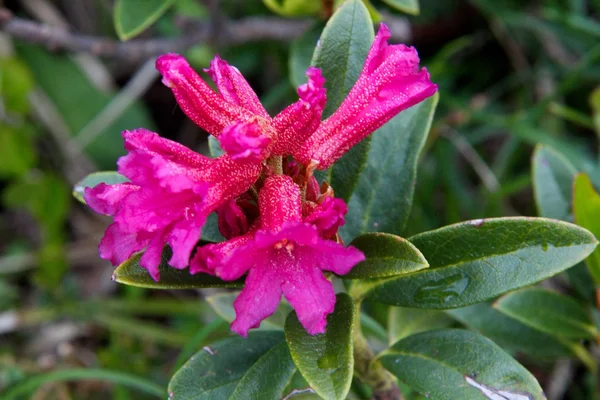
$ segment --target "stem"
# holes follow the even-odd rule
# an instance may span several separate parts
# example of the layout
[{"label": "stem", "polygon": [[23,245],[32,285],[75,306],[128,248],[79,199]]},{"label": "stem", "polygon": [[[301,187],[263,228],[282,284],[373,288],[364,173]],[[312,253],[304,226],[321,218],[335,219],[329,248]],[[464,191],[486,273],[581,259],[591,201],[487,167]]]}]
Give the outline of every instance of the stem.
[{"label": "stem", "polygon": [[401,394],[396,382],[395,377],[385,370],[379,361],[375,359],[375,355],[368,343],[362,332],[360,321],[360,301],[356,301],[356,312],[353,325],[353,341],[355,369],[356,376],[365,383],[369,385],[373,388],[373,400],[401,400]]},{"label": "stem", "polygon": [[283,173],[283,160],[282,156],[273,156],[267,160],[267,164],[273,168],[274,173],[278,175],[282,175]]}]

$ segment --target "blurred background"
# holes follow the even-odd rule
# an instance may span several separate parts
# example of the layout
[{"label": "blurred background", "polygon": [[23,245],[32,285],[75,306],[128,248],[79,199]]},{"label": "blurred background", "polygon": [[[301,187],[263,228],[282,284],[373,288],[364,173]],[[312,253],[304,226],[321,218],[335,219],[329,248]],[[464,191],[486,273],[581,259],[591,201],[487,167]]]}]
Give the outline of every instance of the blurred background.
[{"label": "blurred background", "polygon": [[[191,354],[229,331],[223,316],[232,310],[211,291],[153,291],[120,285],[110,280],[114,268],[98,257],[97,245],[109,220],[95,214],[71,196],[74,185],[91,172],[116,169],[116,159],[124,153],[120,131],[144,126],[207,155],[207,135],[183,115],[170,91],[162,85],[153,64],[156,54],[182,51],[198,71],[206,67],[216,53],[242,71],[272,115],[295,100],[321,29],[335,6],[334,1],[254,0],[0,0],[0,391],[20,385],[19,399],[141,399],[153,397],[131,387],[144,387],[148,393],[166,385],[174,370]],[[394,41],[414,45],[440,89],[440,101],[419,168],[417,188],[407,236],[455,222],[482,217],[538,214],[532,190],[531,156],[536,144],[555,150],[577,170],[587,172],[597,183],[600,117],[600,1],[594,0],[419,0],[373,0],[368,4],[374,20],[389,23]],[[599,394],[595,378],[580,363],[554,355],[543,359],[517,353],[518,359],[538,377],[550,399],[591,399]],[[591,301],[591,279],[582,264],[569,271],[570,277],[549,283],[583,301]],[[385,341],[387,307],[367,304],[371,317],[370,334],[374,343]],[[440,326],[459,325],[457,321],[439,312],[423,314]]]}]

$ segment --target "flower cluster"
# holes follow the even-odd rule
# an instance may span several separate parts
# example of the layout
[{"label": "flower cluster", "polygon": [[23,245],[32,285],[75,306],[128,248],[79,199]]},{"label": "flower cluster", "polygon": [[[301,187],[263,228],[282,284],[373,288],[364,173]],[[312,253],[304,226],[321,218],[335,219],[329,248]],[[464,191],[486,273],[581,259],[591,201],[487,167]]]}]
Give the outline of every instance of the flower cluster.
[{"label": "flower cluster", "polygon": [[[310,334],[324,333],[327,315],[334,309],[335,293],[323,270],[343,275],[365,257],[357,248],[344,246],[337,233],[347,211],[344,201],[334,197],[332,188],[325,183],[321,187],[312,174],[315,169],[326,169],[352,147],[399,112],[434,94],[437,89],[425,69],[420,69],[416,50],[402,45],[388,45],[389,29],[382,24],[369,53],[361,75],[345,100],[333,115],[321,122],[326,99],[325,81],[319,69],[311,67],[307,72],[307,83],[298,88],[299,99],[272,119],[239,71],[217,56],[206,71],[219,91],[212,90],[179,54],[167,54],[158,58],[156,66],[184,113],[199,126],[217,138],[225,154],[217,158],[205,157],[181,145],[143,129],[123,132],[127,154],[118,161],[118,170],[130,182],[112,185],[101,184],[85,191],[85,200],[93,210],[114,218],[99,246],[100,256],[118,265],[135,253],[144,250],[140,263],[156,281],[160,279],[158,268],[164,246],[172,248],[171,267],[181,269],[188,267],[191,273],[208,273],[225,280],[236,280],[246,275],[244,289],[234,303],[236,315],[232,330],[244,336],[275,311],[283,294],[295,310],[301,323]],[[217,212],[219,229],[226,241],[197,247],[207,215]]]}]

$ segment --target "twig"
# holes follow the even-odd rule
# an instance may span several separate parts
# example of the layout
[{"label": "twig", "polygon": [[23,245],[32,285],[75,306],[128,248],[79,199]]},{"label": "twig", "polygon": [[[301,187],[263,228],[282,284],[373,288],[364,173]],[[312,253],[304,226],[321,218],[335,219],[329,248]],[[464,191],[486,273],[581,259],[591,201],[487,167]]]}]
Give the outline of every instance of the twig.
[{"label": "twig", "polygon": [[[98,56],[131,60],[146,59],[159,54],[171,52],[181,52],[196,44],[209,42],[211,38],[211,23],[207,21],[195,21],[189,23],[189,33],[181,37],[170,39],[136,39],[124,42],[120,42],[104,37],[82,35],[59,28],[37,23],[29,20],[16,17],[7,9],[0,8],[0,30],[14,37],[33,43],[43,45],[53,50],[82,51],[91,53]],[[248,17],[244,19],[223,21],[220,25],[219,35],[216,39],[219,44],[233,45],[256,41],[267,40],[290,41],[301,35],[313,22],[309,20],[294,20],[275,17]],[[407,20],[402,18],[389,18],[387,22],[394,27],[392,31],[394,35],[392,39],[399,42],[410,42],[410,26]]]}]

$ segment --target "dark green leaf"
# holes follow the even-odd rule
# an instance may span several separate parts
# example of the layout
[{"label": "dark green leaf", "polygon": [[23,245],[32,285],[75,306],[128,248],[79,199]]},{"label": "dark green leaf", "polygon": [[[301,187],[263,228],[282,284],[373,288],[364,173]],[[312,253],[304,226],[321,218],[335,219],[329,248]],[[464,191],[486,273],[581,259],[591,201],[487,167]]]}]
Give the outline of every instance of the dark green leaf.
[{"label": "dark green leaf", "polygon": [[439,97],[437,94],[400,113],[375,132],[372,137],[366,166],[350,199],[346,224],[341,231],[344,239],[348,240],[362,233],[376,231],[398,234],[402,233],[411,210],[419,156],[428,134]]},{"label": "dark green leaf", "polygon": [[205,348],[190,359],[172,378],[168,388],[170,398],[174,400],[181,399],[207,400],[212,399],[245,399],[268,400],[281,398],[284,390],[296,370],[281,332],[264,331],[250,333],[247,338],[236,337],[225,339]]},{"label": "dark green leaf", "polygon": [[322,24],[317,23],[305,32],[293,42],[290,49],[289,64],[289,75],[292,86],[296,88],[305,83],[307,79],[305,74],[307,69],[311,64],[313,55],[323,28]]},{"label": "dark green leaf", "polygon": [[383,233],[369,233],[357,237],[351,244],[360,250],[365,254],[366,260],[355,266],[348,274],[344,275],[344,279],[361,279],[389,277],[408,273],[424,269],[428,267],[427,261],[416,247],[407,240],[394,235]]},{"label": "dark green leaf", "polygon": [[443,311],[396,307],[390,307],[388,316],[389,334],[389,343],[394,343],[397,341],[413,334],[436,329],[446,328],[453,324],[453,320],[447,316]]},{"label": "dark green leaf", "polygon": [[146,269],[139,265],[141,254],[135,255],[117,267],[113,275],[113,280],[128,285],[156,289],[178,289],[197,288],[220,287],[241,287],[243,282],[237,281],[223,281],[216,277],[207,274],[199,273],[194,275],[190,274],[189,269],[179,270],[169,266],[168,261],[171,256],[171,250],[167,247],[163,252],[162,257],[162,261],[159,267],[160,275],[160,280],[157,282],[153,280]]},{"label": "dark green leaf", "polygon": [[214,212],[208,216],[204,225],[202,229],[202,234],[201,236],[203,240],[210,242],[220,242],[225,240],[225,239],[220,232],[218,228],[218,215]]},{"label": "dark green leaf", "polygon": [[352,299],[347,295],[343,293],[337,295],[337,299],[334,312],[328,316],[326,333],[313,336],[307,333],[299,322],[295,313],[290,314],[285,323],[285,335],[293,359],[300,372],[316,393],[327,400],[344,399],[349,390],[352,379],[354,362],[352,341],[353,333],[353,322],[356,312]]},{"label": "dark green leaf", "polygon": [[419,0],[382,0],[391,7],[408,14],[415,15],[419,15],[420,11]]},{"label": "dark green leaf", "polygon": [[[339,107],[360,75],[369,49],[374,39],[373,24],[366,6],[359,0],[348,0],[340,6],[328,22],[321,36],[313,57],[313,65],[320,68],[326,80],[327,96],[327,103],[323,117],[328,117]],[[336,162],[327,175],[326,179],[335,190],[336,196],[348,201],[358,181],[360,175],[366,163],[369,144],[369,140],[365,139]]]},{"label": "dark green leaf", "polygon": [[174,4],[175,0],[117,0],[114,9],[114,23],[117,34],[121,40],[128,40],[138,35],[150,26]]},{"label": "dark green leaf", "polygon": [[124,182],[128,182],[127,178],[115,171],[105,171],[103,172],[98,172],[90,174],[80,181],[74,186],[72,194],[76,199],[85,204],[83,196],[86,187],[92,188],[101,183],[104,183],[109,185],[122,183]]},{"label": "dark green leaf", "polygon": [[[579,174],[575,179],[573,199],[575,219],[578,224],[591,231],[596,237],[600,237],[600,194],[594,188],[589,178],[586,174]],[[595,281],[597,286],[600,286],[600,250],[596,249],[586,261],[586,263]]]},{"label": "dark green leaf", "polygon": [[532,173],[534,193],[536,203],[538,210],[538,214],[543,217],[564,220],[571,220],[571,198],[572,186],[576,171],[569,161],[560,154],[546,146],[538,145],[535,150],[532,160]]},{"label": "dark green leaf", "polygon": [[[239,294],[239,292],[228,292],[226,293],[221,293],[207,297],[206,300],[211,306],[215,312],[225,320],[231,323],[235,318],[235,311],[232,304]],[[283,329],[287,317],[292,310],[291,306],[286,302],[281,302],[277,310],[274,314],[263,321],[259,329]]]},{"label": "dark green leaf", "polygon": [[499,299],[494,304],[494,308],[526,325],[551,335],[577,339],[584,338],[593,339],[598,333],[591,318],[591,314],[580,304],[567,296],[540,288],[528,288],[507,294]]},{"label": "dark green leaf", "polygon": [[484,399],[543,400],[545,396],[538,382],[527,370],[490,340],[473,332],[462,330],[439,330],[417,334],[401,340],[395,344],[380,357],[383,366],[414,389],[426,396],[441,400],[479,400]]},{"label": "dark green leaf", "polygon": [[465,325],[479,332],[492,340],[508,351],[524,353],[534,357],[549,359],[572,356],[572,349],[575,345],[524,325],[518,321],[503,314],[485,302],[467,307],[445,311],[450,315]]},{"label": "dark green leaf", "polygon": [[490,299],[502,293],[532,284],[554,275],[572,266],[590,254],[598,244],[597,240],[590,232],[570,223],[540,218],[517,217],[467,221],[417,235],[409,239],[422,253],[431,266],[427,269],[385,280],[373,288],[374,299],[387,304],[421,308],[446,309],[461,307]]}]

